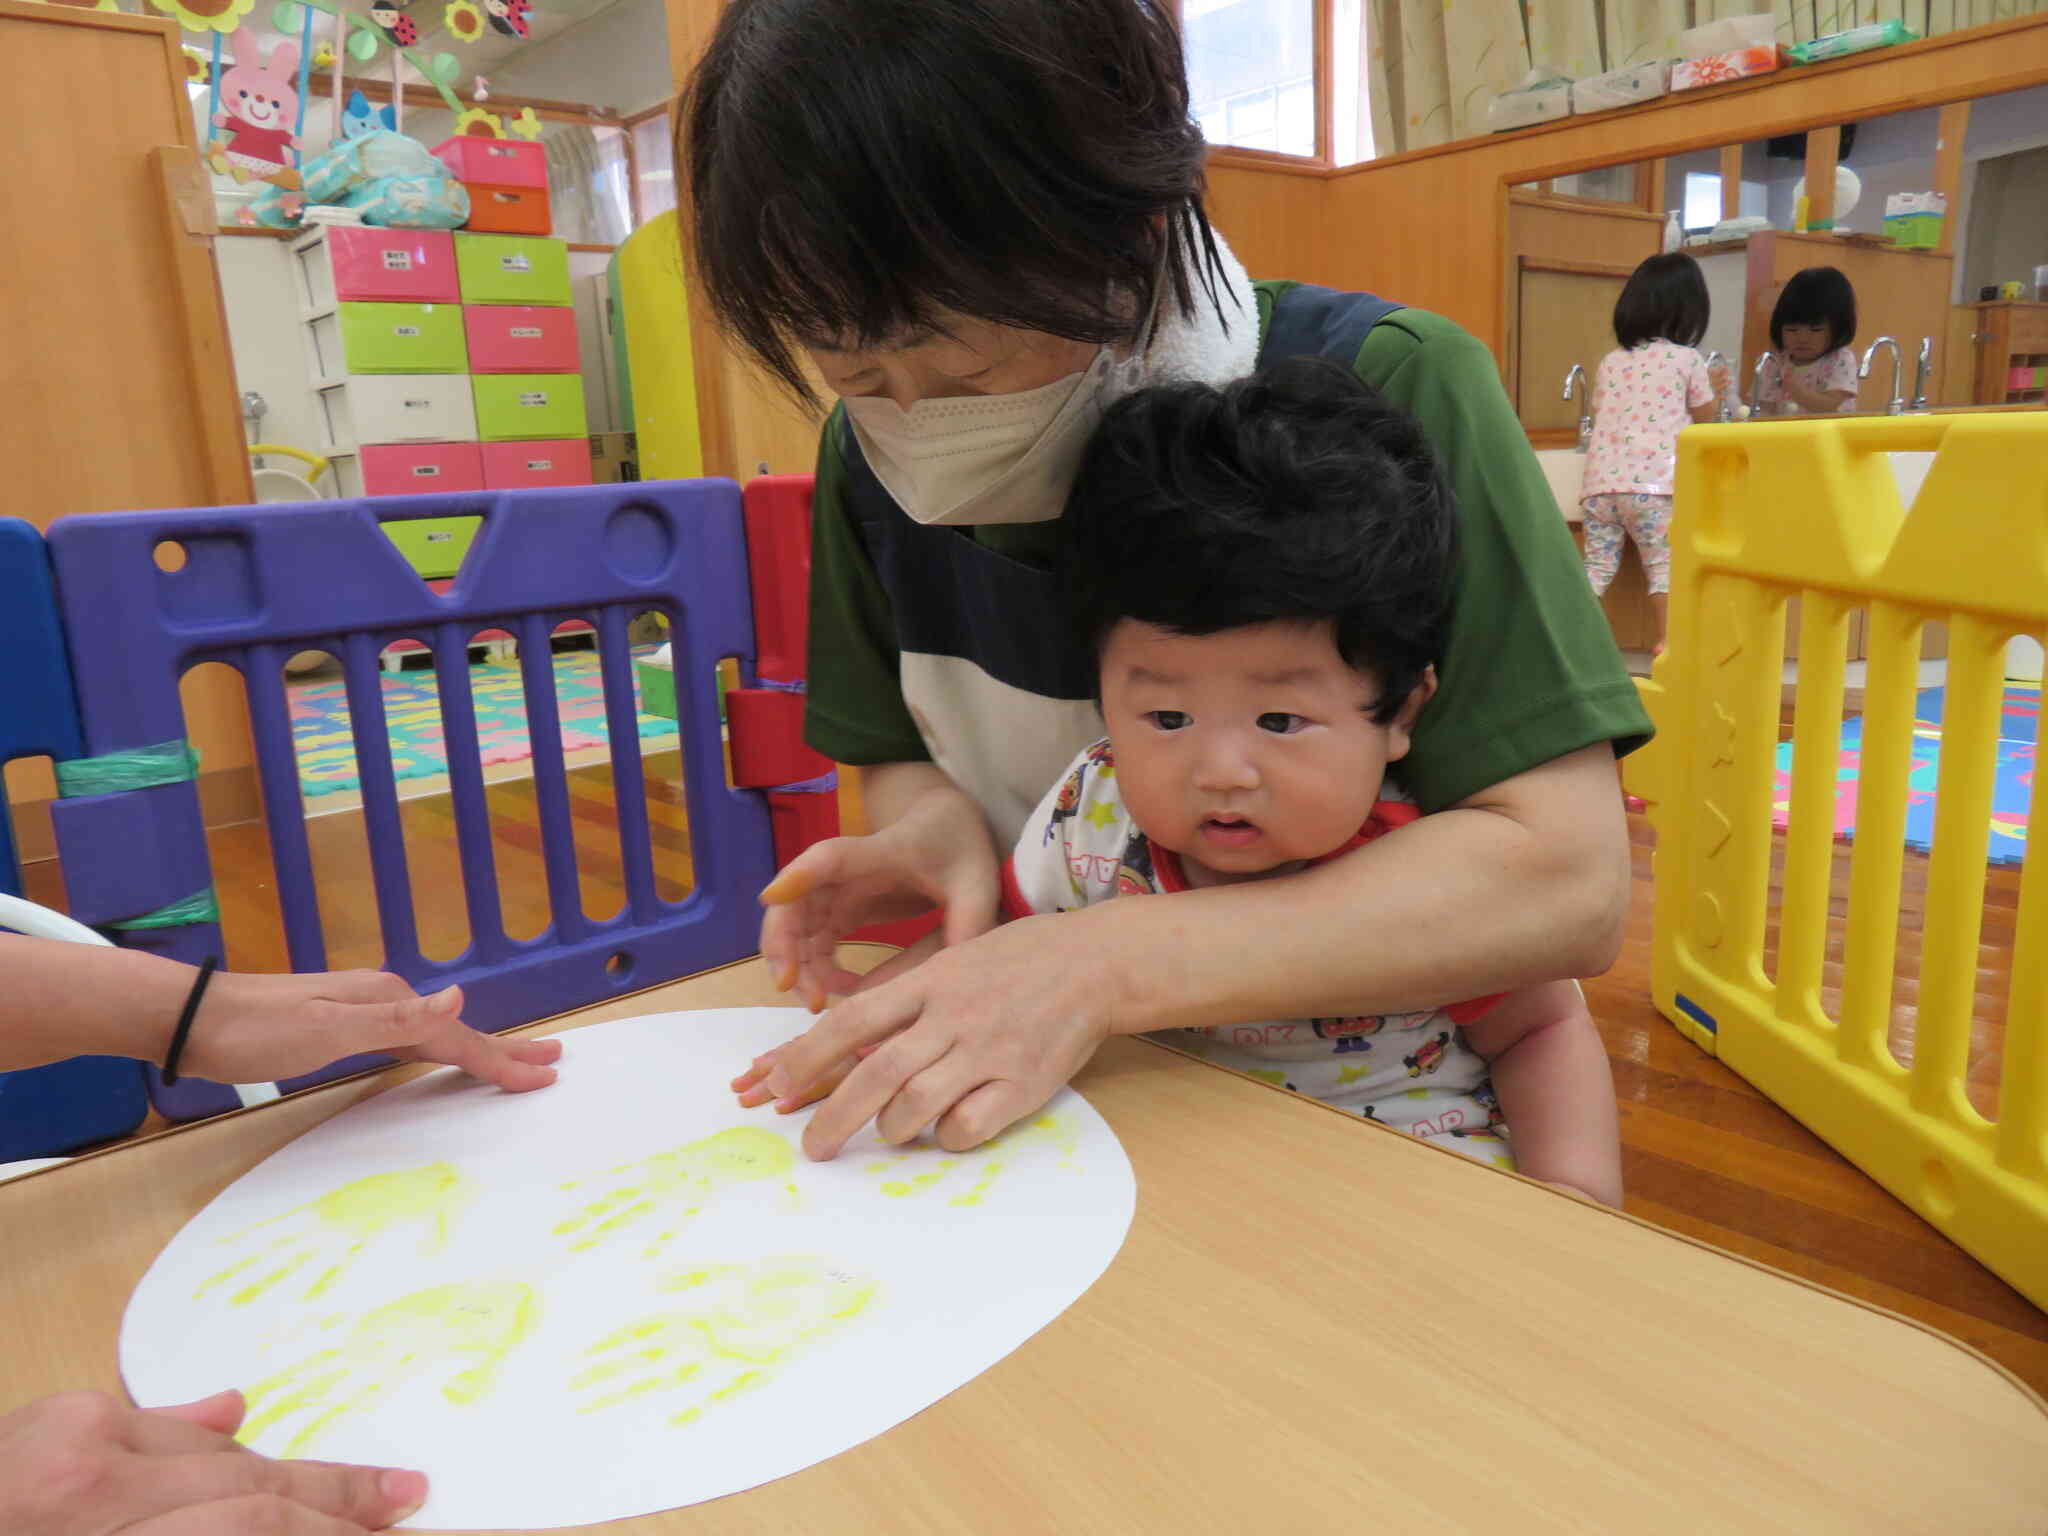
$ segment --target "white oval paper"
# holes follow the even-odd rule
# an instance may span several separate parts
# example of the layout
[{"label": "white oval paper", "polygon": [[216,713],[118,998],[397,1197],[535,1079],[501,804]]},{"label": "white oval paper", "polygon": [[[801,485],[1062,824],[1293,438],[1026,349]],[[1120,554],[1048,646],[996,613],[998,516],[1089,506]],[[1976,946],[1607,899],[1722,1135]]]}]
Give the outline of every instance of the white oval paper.
[{"label": "white oval paper", "polygon": [[1125,1153],[1102,1118],[1071,1089],[987,1148],[956,1156],[927,1145],[889,1149],[865,1130],[834,1163],[808,1163],[797,1146],[807,1115],[738,1110],[726,1083],[753,1058],[808,1026],[801,1009],[735,1009],[644,1016],[566,1032],[560,1081],[537,1094],[507,1095],[445,1070],[381,1095],[322,1124],[233,1183],[173,1239],[135,1290],[121,1328],[120,1364],[131,1395],[143,1405],[187,1401],[232,1385],[253,1393],[245,1439],[263,1453],[425,1469],[433,1494],[411,1523],[429,1529],[556,1527],[615,1519],[720,1497],[802,1469],[885,1431],[988,1369],[1075,1302],[1116,1256],[1134,1212],[1135,1182]]}]

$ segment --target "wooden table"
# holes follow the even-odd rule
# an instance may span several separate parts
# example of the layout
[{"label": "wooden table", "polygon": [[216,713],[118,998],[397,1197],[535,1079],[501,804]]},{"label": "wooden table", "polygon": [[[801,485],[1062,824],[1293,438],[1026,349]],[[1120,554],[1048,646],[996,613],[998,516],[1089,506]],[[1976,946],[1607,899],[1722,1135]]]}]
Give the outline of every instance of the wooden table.
[{"label": "wooden table", "polygon": [[[921,1414],[848,1453],[748,1493],[604,1527],[617,1533],[1305,1531],[1393,1529],[1636,1532],[2041,1532],[2048,1527],[2048,1405],[1982,1357],[1929,1329],[1140,1040],[1115,1039],[1076,1082],[1128,1148],[1140,1191],[1127,1245],[1092,1291],[1014,1355]],[[405,1068],[149,1138],[0,1185],[0,1411],[65,1387],[120,1390],[115,1341],[128,1294],[158,1250],[229,1181],[316,1123],[418,1071]],[[537,1027],[541,1032],[654,1011],[775,1003],[760,961],[749,961]]]}]

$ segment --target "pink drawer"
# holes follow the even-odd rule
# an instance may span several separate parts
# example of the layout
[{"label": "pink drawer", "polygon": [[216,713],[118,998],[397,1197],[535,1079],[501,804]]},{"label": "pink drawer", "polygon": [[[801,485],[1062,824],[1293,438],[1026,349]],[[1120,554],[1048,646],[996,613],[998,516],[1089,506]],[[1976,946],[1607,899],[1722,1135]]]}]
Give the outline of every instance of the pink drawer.
[{"label": "pink drawer", "polygon": [[487,443],[481,445],[484,489],[505,490],[537,487],[591,484],[591,457],[587,438]]},{"label": "pink drawer", "polygon": [[466,305],[464,315],[470,367],[473,372],[504,373],[579,372],[581,365],[574,310],[568,307],[499,305]]},{"label": "pink drawer", "polygon": [[446,164],[458,180],[502,187],[546,188],[548,184],[545,150],[540,143],[473,135],[457,135],[433,147],[432,153]]},{"label": "pink drawer", "polygon": [[330,309],[339,301],[459,302],[460,292],[452,238],[448,231],[368,227],[330,227],[295,243],[302,311],[311,314]]},{"label": "pink drawer", "polygon": [[368,496],[438,492],[470,492],[486,488],[484,467],[477,443],[368,444],[360,448],[363,493]]}]

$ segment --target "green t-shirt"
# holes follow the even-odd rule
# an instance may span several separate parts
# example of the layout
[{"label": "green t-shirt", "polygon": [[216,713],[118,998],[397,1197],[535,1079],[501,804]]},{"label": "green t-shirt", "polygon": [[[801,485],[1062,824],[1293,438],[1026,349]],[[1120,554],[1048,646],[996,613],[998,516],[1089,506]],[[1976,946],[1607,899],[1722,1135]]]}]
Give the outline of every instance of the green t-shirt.
[{"label": "green t-shirt", "polygon": [[[1552,496],[1485,347],[1452,322],[1423,310],[1395,309],[1373,324],[1349,361],[1359,377],[1419,418],[1446,467],[1459,509],[1460,545],[1449,646],[1439,668],[1439,689],[1422,713],[1398,778],[1425,811],[1440,810],[1497,783],[1596,742],[1611,741],[1618,756],[1647,741],[1651,728]],[[1025,690],[1067,700],[1092,698],[1093,676],[1076,676],[1071,662],[1033,667],[1010,656],[1019,634],[1064,621],[1058,606],[1043,591],[991,601],[976,572],[957,578],[871,547],[878,537],[923,539],[942,561],[965,540],[980,549],[972,558],[1021,579],[1055,566],[1059,522],[921,530],[890,502],[851,448],[843,411],[834,411],[821,440],[814,505],[807,741],[826,756],[850,764],[929,760],[932,755],[903,694],[904,658],[944,651],[951,665],[989,645],[985,666],[1005,680],[996,691],[1015,700],[1015,676],[1061,671],[1062,681]],[[1269,335],[1275,304],[1309,302],[1326,291],[1283,282],[1255,282],[1262,340]],[[1092,735],[1062,748],[1070,757]]]}]

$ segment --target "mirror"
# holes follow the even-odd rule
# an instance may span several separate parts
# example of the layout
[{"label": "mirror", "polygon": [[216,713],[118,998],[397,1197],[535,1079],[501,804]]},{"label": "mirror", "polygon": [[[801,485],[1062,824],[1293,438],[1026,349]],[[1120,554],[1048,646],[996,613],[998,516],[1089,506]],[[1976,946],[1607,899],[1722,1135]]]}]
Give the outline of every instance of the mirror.
[{"label": "mirror", "polygon": [[[1510,188],[1504,282],[1507,313],[1507,383],[1523,423],[1538,446],[1574,446],[1586,407],[1583,391],[1563,397],[1574,364],[1591,377],[1614,344],[1613,304],[1638,263],[1661,248],[1673,217],[1706,282],[1712,311],[1699,350],[1727,358],[1734,415],[1756,404],[1759,359],[1784,350],[1772,340],[1772,315],[1790,280],[1810,268],[1833,267],[1846,277],[1856,300],[1855,360],[1871,362],[1846,409],[1882,413],[1890,408],[2048,407],[2048,85],[1768,140],[1717,147]],[[1777,360],[1764,367],[1764,405],[1775,416],[1785,391],[1773,387]],[[1880,336],[1893,336],[1900,351],[1896,380],[1888,347],[1870,351]],[[1947,192],[1945,212],[1932,214],[1926,194]],[[1807,363],[1796,335],[1790,362]],[[1840,382],[1815,378],[1795,369],[1794,382]],[[1815,389],[1810,404],[1832,398]]]}]

